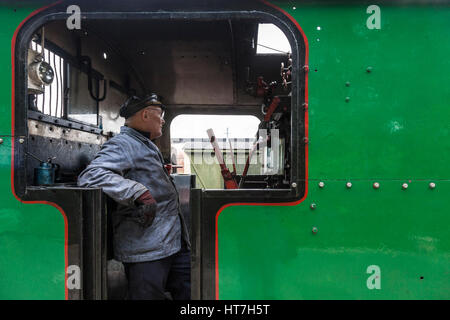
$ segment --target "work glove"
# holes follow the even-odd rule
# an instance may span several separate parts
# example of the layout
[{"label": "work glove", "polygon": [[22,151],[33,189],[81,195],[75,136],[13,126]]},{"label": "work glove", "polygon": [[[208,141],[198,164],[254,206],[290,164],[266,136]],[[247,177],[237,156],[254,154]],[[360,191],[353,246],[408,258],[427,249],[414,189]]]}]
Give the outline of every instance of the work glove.
[{"label": "work glove", "polygon": [[141,225],[146,228],[150,227],[155,217],[156,213],[156,202],[148,190],[143,194],[136,200],[137,208],[133,216],[137,222]]}]

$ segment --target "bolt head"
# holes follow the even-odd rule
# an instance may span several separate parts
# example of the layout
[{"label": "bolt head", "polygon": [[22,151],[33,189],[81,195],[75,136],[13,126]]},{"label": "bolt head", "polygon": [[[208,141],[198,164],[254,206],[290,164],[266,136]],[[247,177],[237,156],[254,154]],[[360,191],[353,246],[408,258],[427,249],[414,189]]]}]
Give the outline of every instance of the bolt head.
[{"label": "bolt head", "polygon": [[351,182],[347,182],[346,185],[347,188],[351,188],[352,187],[352,183]]},{"label": "bolt head", "polygon": [[373,184],[373,188],[378,189],[380,186],[381,185],[377,182],[376,182],[374,183]]},{"label": "bolt head", "polygon": [[292,188],[296,188],[297,187],[297,183],[295,182],[294,182],[291,184]]},{"label": "bolt head", "polygon": [[407,183],[403,183],[402,185],[402,189],[404,189],[404,190],[408,188],[408,184]]},{"label": "bolt head", "polygon": [[436,184],[432,182],[430,184],[429,182],[429,187],[430,189],[434,189],[436,186]]},{"label": "bolt head", "polygon": [[321,181],[321,183],[320,181],[318,185],[320,188],[324,188],[325,184],[325,183]]},{"label": "bolt head", "polygon": [[314,210],[317,206],[315,203],[311,203],[310,208]]},{"label": "bolt head", "polygon": [[313,227],[312,230],[312,231],[315,235],[318,231],[318,228],[317,227]]},{"label": "bolt head", "polygon": [[25,140],[22,138],[20,138],[19,141],[20,144],[23,144]]},{"label": "bolt head", "polygon": [[345,100],[347,102],[351,101],[350,100],[350,97],[346,97]]},{"label": "bolt head", "polygon": [[345,84],[348,88],[350,86],[350,82],[346,82],[347,83]]},{"label": "bolt head", "polygon": [[372,71],[372,67],[369,66],[369,68],[368,66],[366,70],[368,74],[369,73]]},{"label": "bolt head", "polygon": [[4,139],[0,138],[0,144],[4,143],[3,142],[3,140]]}]

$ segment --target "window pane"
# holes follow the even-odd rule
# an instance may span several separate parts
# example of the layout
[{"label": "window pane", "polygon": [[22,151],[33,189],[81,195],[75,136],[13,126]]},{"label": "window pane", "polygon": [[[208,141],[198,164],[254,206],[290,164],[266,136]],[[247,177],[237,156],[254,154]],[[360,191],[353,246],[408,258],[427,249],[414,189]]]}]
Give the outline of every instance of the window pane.
[{"label": "window pane", "polygon": [[[176,173],[193,174],[197,176],[197,187],[208,189],[223,189],[224,183],[219,165],[211,143],[207,133],[207,129],[213,129],[217,141],[223,155],[224,161],[231,173],[233,170],[233,158],[236,169],[236,174],[241,175],[244,169],[246,162],[255,140],[260,120],[253,116],[223,115],[179,115],[172,121],[170,130],[171,134],[172,158],[172,163],[183,166],[182,168],[178,168]],[[264,167],[261,161],[263,158],[261,151],[255,151],[252,156],[248,171],[248,175],[256,175],[263,174]]]},{"label": "window pane", "polygon": [[292,53],[291,48],[288,40],[285,35],[278,27],[273,24],[259,24],[258,29],[257,49],[256,54],[269,54]]},{"label": "window pane", "polygon": [[[84,122],[95,125],[97,125],[97,102],[90,96],[88,88],[88,75],[85,73],[78,70],[77,68],[71,67],[70,72],[69,98],[68,111],[68,118]],[[98,82],[96,79],[92,79],[94,93],[96,93],[98,88]]]},{"label": "window pane", "polygon": [[[36,95],[36,106],[39,111],[46,114],[57,117],[62,117],[63,113],[63,97],[62,99],[63,86],[64,72],[63,67],[64,63],[64,59],[58,55],[47,49],[44,49],[44,61],[49,63],[54,73],[53,81],[50,85],[44,86],[44,93]],[[32,44],[32,49],[40,53],[41,51],[41,46],[33,41]]]}]

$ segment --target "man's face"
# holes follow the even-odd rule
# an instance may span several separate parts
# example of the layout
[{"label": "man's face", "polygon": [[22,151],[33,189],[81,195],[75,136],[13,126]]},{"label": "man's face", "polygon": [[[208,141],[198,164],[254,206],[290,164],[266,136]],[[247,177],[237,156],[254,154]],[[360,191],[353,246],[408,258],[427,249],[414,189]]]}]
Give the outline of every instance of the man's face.
[{"label": "man's face", "polygon": [[163,113],[161,108],[157,106],[149,106],[144,109],[143,114],[143,118],[144,122],[145,130],[146,131],[151,133],[151,139],[155,139],[160,137],[162,134],[162,128],[165,122],[163,118]]}]

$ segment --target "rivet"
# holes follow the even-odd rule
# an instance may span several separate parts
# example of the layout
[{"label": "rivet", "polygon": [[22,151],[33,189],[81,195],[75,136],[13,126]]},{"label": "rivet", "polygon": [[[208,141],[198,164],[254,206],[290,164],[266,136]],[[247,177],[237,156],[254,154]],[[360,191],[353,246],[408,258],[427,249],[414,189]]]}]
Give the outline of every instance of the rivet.
[{"label": "rivet", "polygon": [[310,207],[313,211],[317,206],[315,203],[311,203]]},{"label": "rivet", "polygon": [[430,184],[429,182],[429,187],[430,189],[434,189],[436,186],[436,184],[432,182]]},{"label": "rivet", "polygon": [[347,182],[346,185],[347,188],[351,188],[352,187],[352,183],[351,182]]},{"label": "rivet", "polygon": [[20,144],[23,144],[25,140],[22,138],[20,138],[19,141]]},{"label": "rivet", "polygon": [[304,143],[306,143],[307,144],[309,140],[308,141],[308,137],[304,137],[303,139]]},{"label": "rivet", "polygon": [[317,227],[313,227],[312,230],[312,231],[315,235],[318,231],[318,228]]},{"label": "rivet", "polygon": [[346,82],[345,84],[348,88],[350,86],[350,82]]},{"label": "rivet", "polygon": [[404,190],[408,188],[408,184],[407,183],[403,183],[405,184],[402,184],[402,189],[404,189]]},{"label": "rivet", "polygon": [[297,183],[295,182],[294,182],[290,185],[294,188],[298,187],[297,186]]},{"label": "rivet", "polygon": [[303,103],[302,105],[305,111],[306,110],[308,109],[308,104],[307,103]]},{"label": "rivet", "polygon": [[0,144],[4,143],[3,142],[3,140],[4,139],[0,138]]},{"label": "rivet", "polygon": [[372,67],[368,66],[370,67],[367,67],[366,72],[369,73],[372,71]]},{"label": "rivet", "polygon": [[373,184],[373,188],[378,189],[380,186],[381,185],[377,182],[376,182],[374,183]]},{"label": "rivet", "polygon": [[308,72],[309,70],[309,66],[308,65],[304,65],[303,68],[305,72]]},{"label": "rivet", "polygon": [[318,185],[321,189],[322,188],[325,186],[325,183],[321,181],[321,183],[320,181]]}]

